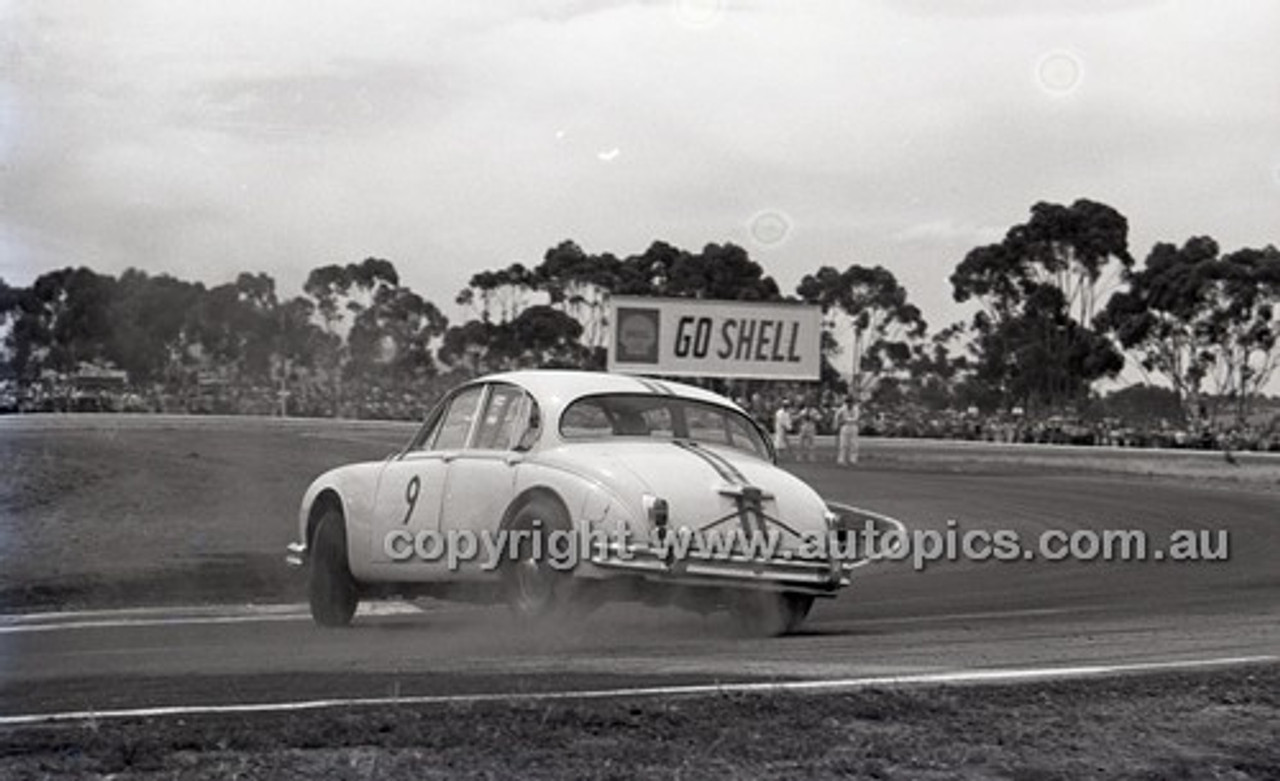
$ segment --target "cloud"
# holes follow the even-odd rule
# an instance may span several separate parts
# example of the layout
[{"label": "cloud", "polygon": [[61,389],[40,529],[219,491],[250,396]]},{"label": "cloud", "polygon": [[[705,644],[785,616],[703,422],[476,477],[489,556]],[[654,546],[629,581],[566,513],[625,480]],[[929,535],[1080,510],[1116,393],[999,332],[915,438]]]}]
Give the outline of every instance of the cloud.
[{"label": "cloud", "polygon": [[896,241],[907,243],[934,243],[957,244],[974,247],[999,242],[1007,228],[961,224],[949,217],[926,222],[914,224],[897,231],[893,237]]},{"label": "cloud", "polygon": [[447,114],[449,101],[453,98],[443,74],[392,62],[341,60],[330,64],[323,72],[219,79],[185,88],[185,99],[176,104],[174,122],[195,129],[251,135],[262,139],[288,142],[301,137],[339,132],[353,133],[400,125],[423,114],[423,106],[434,105],[441,114]]}]

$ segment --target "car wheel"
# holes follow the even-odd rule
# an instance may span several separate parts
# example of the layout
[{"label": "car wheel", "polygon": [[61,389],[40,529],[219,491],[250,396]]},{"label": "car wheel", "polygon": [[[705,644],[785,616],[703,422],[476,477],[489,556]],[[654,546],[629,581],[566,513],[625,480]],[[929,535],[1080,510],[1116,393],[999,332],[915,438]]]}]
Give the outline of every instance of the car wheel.
[{"label": "car wheel", "polygon": [[743,594],[730,607],[730,613],[738,629],[745,634],[768,637],[784,635],[793,632],[799,628],[812,608],[814,597],[802,594],[767,592],[749,592]]},{"label": "car wheel", "polygon": [[311,614],[315,622],[322,626],[338,627],[349,625],[357,608],[359,597],[357,585],[349,569],[345,531],[342,514],[332,509],[325,512],[320,520],[312,541],[309,563],[308,594]]},{"label": "car wheel", "polygon": [[552,566],[548,552],[551,532],[571,530],[571,523],[560,504],[546,496],[536,496],[522,504],[512,517],[507,527],[509,531],[521,533],[514,550],[510,551],[502,569],[503,592],[507,603],[520,618],[534,621],[565,615],[571,602],[571,574],[563,569]]}]

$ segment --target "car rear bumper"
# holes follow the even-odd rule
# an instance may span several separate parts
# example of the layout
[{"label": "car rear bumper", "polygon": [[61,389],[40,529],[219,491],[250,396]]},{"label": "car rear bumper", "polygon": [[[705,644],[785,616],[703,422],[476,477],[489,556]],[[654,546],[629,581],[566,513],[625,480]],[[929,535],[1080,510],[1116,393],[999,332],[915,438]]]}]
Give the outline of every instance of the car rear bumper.
[{"label": "car rear bumper", "polygon": [[832,595],[850,583],[851,566],[836,560],[820,560],[793,558],[782,556],[765,559],[737,555],[712,557],[691,552],[677,561],[651,548],[643,547],[624,548],[615,545],[591,555],[590,564],[606,577],[613,574],[625,574],[675,585],[730,587],[806,593],[817,595]]}]

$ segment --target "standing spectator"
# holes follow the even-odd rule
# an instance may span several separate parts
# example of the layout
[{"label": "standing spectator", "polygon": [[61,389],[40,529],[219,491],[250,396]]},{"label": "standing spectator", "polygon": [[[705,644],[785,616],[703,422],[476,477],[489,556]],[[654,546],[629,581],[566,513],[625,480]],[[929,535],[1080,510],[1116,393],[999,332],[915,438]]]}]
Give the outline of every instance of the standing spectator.
[{"label": "standing spectator", "polygon": [[837,462],[841,465],[849,465],[856,464],[858,460],[858,431],[860,411],[852,396],[846,396],[843,405],[836,410],[834,422],[838,441],[838,449]]},{"label": "standing spectator", "polygon": [[763,426],[767,426],[769,418],[768,408],[762,396],[758,391],[751,395],[749,410],[750,414]]},{"label": "standing spectator", "polygon": [[791,455],[791,446],[789,436],[793,423],[790,400],[785,398],[775,414],[774,421],[774,443],[776,452],[780,461],[784,454]]},{"label": "standing spectator", "polygon": [[815,445],[818,421],[821,413],[810,401],[799,411],[799,460],[811,462],[815,460]]}]

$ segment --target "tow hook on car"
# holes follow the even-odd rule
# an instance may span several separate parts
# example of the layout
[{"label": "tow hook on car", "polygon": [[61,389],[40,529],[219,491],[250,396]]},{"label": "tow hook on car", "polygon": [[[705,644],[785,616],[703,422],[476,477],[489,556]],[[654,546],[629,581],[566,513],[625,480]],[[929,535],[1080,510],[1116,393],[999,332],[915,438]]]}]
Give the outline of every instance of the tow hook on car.
[{"label": "tow hook on car", "polygon": [[736,512],[716,521],[704,528],[704,531],[735,517],[739,519],[744,532],[750,534],[754,533],[765,534],[770,525],[778,527],[794,537],[801,537],[800,533],[782,520],[765,512],[764,503],[775,498],[772,494],[758,487],[749,485],[729,485],[719,489],[719,494],[734,498],[737,505]]}]

